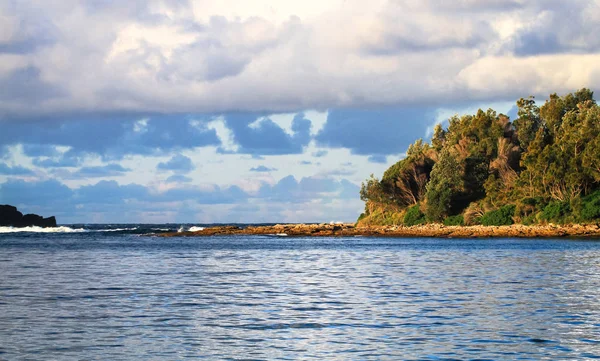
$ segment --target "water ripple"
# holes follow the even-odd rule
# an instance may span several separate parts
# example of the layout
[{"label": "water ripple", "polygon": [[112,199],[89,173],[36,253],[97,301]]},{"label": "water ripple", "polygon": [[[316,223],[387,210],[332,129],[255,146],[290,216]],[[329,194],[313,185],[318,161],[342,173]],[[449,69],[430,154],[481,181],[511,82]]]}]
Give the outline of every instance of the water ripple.
[{"label": "water ripple", "polygon": [[347,239],[280,239],[265,237],[236,237],[170,240],[107,232],[0,236],[0,358],[9,360],[32,359],[140,360],[197,358],[235,360],[288,360],[292,359],[363,360],[567,360],[600,358],[600,274],[598,270],[600,243],[571,240],[436,240],[351,238]]}]

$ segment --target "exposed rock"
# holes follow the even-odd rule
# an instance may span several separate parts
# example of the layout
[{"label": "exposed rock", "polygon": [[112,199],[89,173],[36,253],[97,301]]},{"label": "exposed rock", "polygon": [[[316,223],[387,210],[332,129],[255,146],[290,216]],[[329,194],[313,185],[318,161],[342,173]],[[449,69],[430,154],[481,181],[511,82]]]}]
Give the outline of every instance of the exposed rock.
[{"label": "exposed rock", "polygon": [[0,205],[0,226],[19,227],[37,226],[46,228],[47,227],[56,227],[57,225],[55,217],[53,216],[46,218],[40,216],[35,214],[28,214],[24,215],[18,211],[16,207],[8,205]]},{"label": "exposed rock", "polygon": [[432,237],[455,238],[511,237],[526,238],[551,237],[579,237],[596,238],[600,237],[600,226],[595,224],[587,225],[559,226],[555,225],[535,226],[514,225],[510,226],[446,226],[435,224],[408,227],[400,226],[364,226],[356,227],[352,224],[335,225],[325,224],[278,224],[273,226],[250,226],[245,228],[230,226],[209,227],[197,232],[180,232],[166,233],[159,235],[164,237],[183,236],[247,235],[284,235],[297,237],[358,236],[393,237]]}]

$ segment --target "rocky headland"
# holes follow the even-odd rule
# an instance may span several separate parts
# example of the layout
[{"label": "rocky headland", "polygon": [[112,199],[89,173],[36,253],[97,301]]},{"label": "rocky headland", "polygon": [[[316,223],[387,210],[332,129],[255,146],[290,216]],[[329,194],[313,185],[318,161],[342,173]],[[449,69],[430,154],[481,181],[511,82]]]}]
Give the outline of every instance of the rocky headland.
[{"label": "rocky headland", "polygon": [[163,237],[182,237],[242,235],[258,235],[304,237],[348,237],[359,236],[382,237],[430,237],[453,238],[479,238],[502,237],[533,238],[569,237],[600,238],[600,224],[579,225],[544,225],[526,226],[522,225],[500,226],[446,226],[439,224],[432,224],[408,227],[402,226],[356,226],[352,224],[279,224],[270,226],[250,226],[246,227],[230,226],[223,226],[209,227],[202,230],[191,232],[174,232],[159,234]]},{"label": "rocky headland", "polygon": [[9,205],[0,205],[0,226],[11,227],[27,227],[34,226],[46,228],[49,227],[56,227],[57,225],[55,217],[53,216],[45,218],[35,214],[27,214],[23,215],[16,207]]}]

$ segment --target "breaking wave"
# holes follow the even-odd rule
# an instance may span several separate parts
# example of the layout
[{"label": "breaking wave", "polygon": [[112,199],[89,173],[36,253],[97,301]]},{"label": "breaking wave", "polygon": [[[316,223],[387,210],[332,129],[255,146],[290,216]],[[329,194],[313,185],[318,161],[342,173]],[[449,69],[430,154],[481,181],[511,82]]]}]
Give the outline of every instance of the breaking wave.
[{"label": "breaking wave", "polygon": [[205,229],[205,227],[203,227],[193,226],[186,230],[182,225],[181,227],[176,231],[180,233],[183,232],[194,232],[201,231]]},{"label": "breaking wave", "polygon": [[138,229],[138,227],[134,227],[132,228],[123,228],[107,229],[91,230],[89,231],[100,232],[115,232],[130,231],[134,231]]},{"label": "breaking wave", "polygon": [[34,233],[71,233],[86,232],[89,231],[82,228],[72,228],[64,226],[43,228],[43,227],[34,226],[26,227],[7,227],[3,226],[5,227],[0,227],[0,233],[21,233],[25,232]]}]

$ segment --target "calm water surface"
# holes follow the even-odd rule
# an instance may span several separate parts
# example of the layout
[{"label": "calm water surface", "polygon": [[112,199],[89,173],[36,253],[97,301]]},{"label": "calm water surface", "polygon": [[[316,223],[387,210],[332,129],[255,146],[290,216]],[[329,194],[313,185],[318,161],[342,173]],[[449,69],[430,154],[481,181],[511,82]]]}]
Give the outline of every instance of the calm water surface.
[{"label": "calm water surface", "polygon": [[333,238],[318,239],[257,237],[189,238],[163,238],[142,236],[125,232],[90,232],[65,234],[0,234],[0,360],[176,360],[188,358],[219,360],[489,360],[576,360],[600,358],[600,241],[554,240],[504,240]]}]

